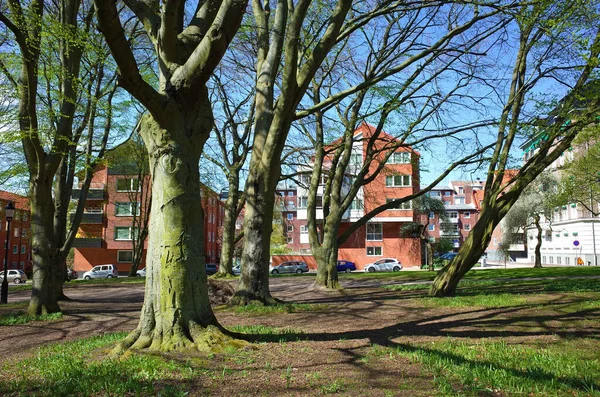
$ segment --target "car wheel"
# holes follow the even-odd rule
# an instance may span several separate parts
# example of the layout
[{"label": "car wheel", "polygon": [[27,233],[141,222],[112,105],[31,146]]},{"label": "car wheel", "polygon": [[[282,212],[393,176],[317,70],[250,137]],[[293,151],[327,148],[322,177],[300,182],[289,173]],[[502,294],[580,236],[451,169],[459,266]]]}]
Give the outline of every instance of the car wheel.
[{"label": "car wheel", "polygon": [[302,274],[303,273],[302,269],[297,269],[296,272],[296,274]]},{"label": "car wheel", "polygon": [[375,268],[374,267],[370,267],[368,270],[368,272],[375,272]]},{"label": "car wheel", "polygon": [[21,279],[20,278],[16,278],[12,281],[16,284],[20,284],[21,283]]},{"label": "car wheel", "polygon": [[272,270],[271,274],[279,274],[279,271],[275,270]]},{"label": "car wheel", "polygon": [[401,270],[402,269],[398,266],[394,266],[393,269],[394,272],[397,272]]},{"label": "car wheel", "polygon": [[89,280],[92,278],[89,276],[85,276],[84,278],[85,280]]},{"label": "car wheel", "polygon": [[113,278],[113,276],[112,275],[108,275],[107,278]]},{"label": "car wheel", "polygon": [[350,268],[346,268],[345,271],[346,273],[350,273],[352,270]]}]

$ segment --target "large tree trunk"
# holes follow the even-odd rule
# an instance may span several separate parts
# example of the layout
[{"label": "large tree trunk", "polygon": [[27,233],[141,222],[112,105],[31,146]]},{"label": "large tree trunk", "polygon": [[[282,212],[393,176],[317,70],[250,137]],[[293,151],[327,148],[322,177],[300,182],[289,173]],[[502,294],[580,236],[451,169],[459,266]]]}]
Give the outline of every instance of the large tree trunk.
[{"label": "large tree trunk", "polygon": [[61,274],[58,266],[56,240],[54,236],[54,205],[52,199],[52,181],[39,176],[30,182],[31,233],[31,239],[33,266],[32,293],[28,309],[28,313],[33,316],[51,313],[59,312],[58,295],[54,289]]},{"label": "large tree trunk", "polygon": [[212,114],[205,91],[193,111],[167,109],[170,113],[168,130],[161,126],[150,116],[144,116],[141,122],[141,134],[148,148],[153,190],[147,256],[145,298],[138,327],[119,345],[117,352],[127,348],[166,351],[190,348],[209,349],[225,341],[210,305],[207,289],[207,278],[204,265],[203,228],[203,213],[201,203],[198,165],[201,152],[212,125]]},{"label": "large tree trunk", "polygon": [[242,263],[240,279],[236,293],[230,302],[231,305],[244,305],[254,302],[259,302],[265,305],[271,305],[279,302],[270,295],[269,284],[270,238],[272,231],[272,223],[274,208],[276,182],[279,177],[279,165],[276,169],[269,170],[262,167],[254,167],[255,172],[249,175],[246,185],[246,201],[244,223],[244,247],[242,257]]},{"label": "large tree trunk", "polygon": [[542,234],[542,228],[540,224],[540,218],[538,214],[535,219],[535,223],[537,230],[537,238],[535,250],[535,259],[534,268],[542,268],[541,257]]},{"label": "large tree trunk", "polygon": [[238,214],[237,210],[239,199],[239,182],[237,176],[231,176],[231,180],[229,182],[229,194],[225,206],[224,219],[222,229],[221,244],[222,246],[219,270],[216,276],[219,277],[224,277],[229,275],[233,275],[233,259],[235,244],[235,230],[237,215]]},{"label": "large tree trunk", "polygon": [[456,256],[451,263],[443,267],[439,272],[433,282],[429,293],[430,295],[439,297],[455,295],[457,286],[462,277],[474,266],[485,251],[492,237],[493,230],[503,215],[498,219],[496,213],[497,209],[492,209],[488,206],[481,214],[478,222],[477,222]]},{"label": "large tree trunk", "polygon": [[[338,227],[333,227],[332,230],[325,231],[322,243],[320,247],[312,247],[313,255],[317,263],[317,275],[314,284],[317,288],[321,288],[333,290],[339,289],[340,287],[337,270],[337,255],[338,253],[337,238]],[[338,221],[336,225],[340,225]]]}]

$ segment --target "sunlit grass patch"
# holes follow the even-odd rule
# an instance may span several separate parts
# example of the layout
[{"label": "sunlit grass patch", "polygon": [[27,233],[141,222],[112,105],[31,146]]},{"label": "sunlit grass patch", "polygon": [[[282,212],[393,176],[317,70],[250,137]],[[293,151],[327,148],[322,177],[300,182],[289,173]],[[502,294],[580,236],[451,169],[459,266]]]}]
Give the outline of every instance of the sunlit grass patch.
[{"label": "sunlit grass patch", "polygon": [[98,395],[146,395],[181,396],[185,394],[179,382],[189,379],[194,375],[194,370],[183,364],[157,356],[141,354],[133,354],[119,358],[108,358],[104,351],[101,360],[92,359],[94,350],[109,347],[124,337],[125,333],[103,335],[61,344],[56,344],[40,348],[36,356],[16,363],[7,364],[2,368],[3,376],[0,382],[0,395],[20,396],[25,395],[45,396]]},{"label": "sunlit grass patch", "polygon": [[[572,340],[556,346],[535,347],[497,342],[472,342],[458,341],[450,338],[444,341],[430,343],[426,345],[403,345],[390,351],[425,365],[435,378],[442,381],[436,382],[442,394],[479,396],[488,393],[503,395],[599,396],[600,396],[600,359],[590,360],[583,359],[587,352],[586,348],[577,347],[581,340]],[[461,384],[461,390],[453,390],[451,383]],[[592,341],[597,352],[600,348],[600,342]]]},{"label": "sunlit grass patch", "polygon": [[57,313],[46,314],[38,316],[31,316],[25,313],[22,312],[14,314],[0,315],[0,326],[19,325],[28,323],[32,321],[51,321],[60,319],[64,316],[61,312]]},{"label": "sunlit grass patch", "polygon": [[418,302],[428,308],[442,307],[461,308],[477,307],[488,308],[496,308],[518,306],[526,304],[527,300],[525,296],[506,293],[501,293],[497,294],[461,296],[442,298],[432,298],[428,297],[420,298]]},{"label": "sunlit grass patch", "polygon": [[305,312],[324,311],[329,309],[329,305],[325,304],[296,304],[298,303],[266,306],[259,303],[235,307],[234,312],[240,314],[250,314],[254,315],[273,314],[291,313],[300,312]]}]

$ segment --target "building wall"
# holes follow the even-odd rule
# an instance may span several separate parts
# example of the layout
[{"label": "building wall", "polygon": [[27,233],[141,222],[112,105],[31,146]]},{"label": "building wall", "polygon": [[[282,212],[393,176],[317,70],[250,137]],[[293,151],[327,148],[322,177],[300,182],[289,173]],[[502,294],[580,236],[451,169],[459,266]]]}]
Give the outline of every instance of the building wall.
[{"label": "building wall", "polygon": [[3,270],[6,252],[7,228],[7,223],[4,209],[10,200],[13,202],[16,209],[15,214],[10,226],[11,228],[10,233],[7,269],[20,269],[30,273],[32,268],[30,239],[31,235],[30,223],[31,217],[27,197],[14,194],[8,192],[0,191],[0,240],[3,244],[0,244],[0,265],[0,270]]}]

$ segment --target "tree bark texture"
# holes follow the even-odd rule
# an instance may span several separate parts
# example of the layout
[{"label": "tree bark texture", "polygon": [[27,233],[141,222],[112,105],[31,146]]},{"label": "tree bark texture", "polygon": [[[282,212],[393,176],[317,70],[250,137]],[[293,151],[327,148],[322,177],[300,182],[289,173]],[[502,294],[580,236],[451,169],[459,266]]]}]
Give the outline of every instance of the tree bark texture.
[{"label": "tree bark texture", "polygon": [[535,257],[534,268],[542,268],[541,257],[542,234],[542,228],[540,224],[540,217],[538,214],[535,218],[535,222],[537,233],[536,245],[535,250]]},{"label": "tree bark texture", "polygon": [[338,252],[337,239],[337,235],[338,227],[334,227],[333,230],[328,230],[324,232],[322,246],[317,249],[313,249],[313,255],[317,263],[317,275],[314,284],[316,287],[334,290],[340,288],[339,280],[337,270],[337,256]]},{"label": "tree bark texture", "polygon": [[218,332],[219,327],[211,308],[206,287],[207,281],[204,264],[203,229],[203,212],[201,206],[199,169],[198,165],[201,152],[212,125],[212,112],[205,90],[192,113],[181,109],[169,109],[172,115],[166,128],[159,125],[149,114],[143,117],[141,127],[141,134],[148,148],[153,190],[146,272],[145,298],[138,327],[120,344],[119,350],[129,348],[137,349],[144,348],[162,351],[178,350],[195,347],[201,350],[219,342],[225,336]]},{"label": "tree bark texture", "polygon": [[238,213],[237,208],[240,197],[238,189],[239,181],[237,176],[232,175],[232,177],[229,183],[229,194],[225,204],[225,208],[221,240],[221,254],[219,270],[217,275],[221,277],[231,275],[233,275],[233,258],[235,246],[235,242],[236,222]]}]

